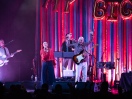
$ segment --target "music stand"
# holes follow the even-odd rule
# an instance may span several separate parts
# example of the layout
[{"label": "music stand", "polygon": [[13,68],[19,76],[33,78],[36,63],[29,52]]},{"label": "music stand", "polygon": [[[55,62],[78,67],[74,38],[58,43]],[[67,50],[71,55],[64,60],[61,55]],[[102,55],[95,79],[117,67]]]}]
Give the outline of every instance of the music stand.
[{"label": "music stand", "polygon": [[74,56],[74,52],[63,52],[62,55],[63,53],[63,57],[68,58],[72,58]]},{"label": "music stand", "polygon": [[114,62],[106,62],[106,69],[115,69],[114,64],[116,63]]},{"label": "music stand", "polygon": [[56,51],[54,53],[55,58],[56,57],[63,57],[62,52]]},{"label": "music stand", "polygon": [[105,62],[97,62],[97,68],[104,68]]}]

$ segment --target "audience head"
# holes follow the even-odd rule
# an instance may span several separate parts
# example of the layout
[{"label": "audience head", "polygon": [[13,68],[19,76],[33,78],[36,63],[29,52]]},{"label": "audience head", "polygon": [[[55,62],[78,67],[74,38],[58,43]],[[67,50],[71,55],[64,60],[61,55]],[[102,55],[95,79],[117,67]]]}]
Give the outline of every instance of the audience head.
[{"label": "audience head", "polygon": [[44,83],[44,85],[43,83],[41,89],[45,91],[48,91],[49,87],[48,84]]},{"label": "audience head", "polygon": [[108,89],[109,85],[107,81],[103,81],[105,82],[102,82],[101,87],[101,91],[106,92],[108,92]]},{"label": "audience head", "polygon": [[56,84],[55,88],[55,92],[58,94],[62,93],[62,86],[60,84]]}]

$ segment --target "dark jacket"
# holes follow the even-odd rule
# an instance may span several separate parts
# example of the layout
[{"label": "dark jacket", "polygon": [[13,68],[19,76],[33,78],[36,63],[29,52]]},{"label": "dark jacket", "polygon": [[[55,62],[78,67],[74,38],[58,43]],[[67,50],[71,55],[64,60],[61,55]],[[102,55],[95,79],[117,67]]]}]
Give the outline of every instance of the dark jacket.
[{"label": "dark jacket", "polygon": [[[75,47],[69,47],[66,45],[66,41],[65,40],[62,44],[62,46],[61,50],[65,52],[74,52],[71,50]],[[74,43],[72,42],[74,41],[70,40],[70,44]]]}]

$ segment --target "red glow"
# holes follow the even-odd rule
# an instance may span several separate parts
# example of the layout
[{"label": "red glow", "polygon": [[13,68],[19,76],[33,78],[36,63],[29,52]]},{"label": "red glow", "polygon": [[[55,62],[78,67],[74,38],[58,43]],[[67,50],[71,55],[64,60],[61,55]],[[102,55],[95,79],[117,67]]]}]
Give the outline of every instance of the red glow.
[{"label": "red glow", "polygon": [[[130,67],[129,68],[131,71],[132,59],[132,55],[131,51],[132,47],[131,44],[131,38],[130,34],[132,34],[131,32],[132,28],[131,23],[132,13],[130,17],[127,16],[123,16],[120,21],[120,16],[117,12],[113,12],[112,14],[108,16],[107,13],[106,5],[103,6],[105,9],[97,9],[94,11],[99,10],[96,12],[102,11],[100,15],[98,14],[97,13],[95,17],[94,15],[94,42],[95,44],[98,43],[98,33],[102,32],[103,38],[99,39],[102,40],[101,51],[104,51],[103,61],[106,62],[112,61],[111,60],[111,58],[114,53],[114,62],[119,57],[121,62],[118,65],[116,61],[117,70],[116,73],[121,75],[122,71],[122,67],[126,68],[126,66],[124,66],[129,64]],[[52,37],[47,37],[48,32],[49,34],[49,28],[51,33],[52,32],[54,34],[53,26],[57,31],[55,33],[58,33],[54,35],[57,35],[57,41],[53,34],[52,41],[53,40],[52,44],[57,43],[57,47],[55,44],[56,50],[59,46],[59,50],[62,43],[65,37],[65,33],[71,31],[69,32],[73,33],[73,38],[81,35],[82,37],[83,33],[83,19],[84,14],[83,11],[83,0],[78,2],[79,1],[75,0],[69,1],[69,12],[65,12],[69,14],[65,14],[64,12],[65,4],[66,3],[62,2],[66,0],[60,0],[57,10],[58,10],[57,15],[57,17],[53,17],[51,16],[57,14],[53,12],[52,13],[50,9],[47,15],[47,8],[46,10],[42,8],[40,9],[42,10],[40,14],[41,18],[40,22],[41,34],[41,40],[46,38],[50,38]],[[111,22],[115,22],[114,25],[114,30],[111,32],[114,33],[114,45],[110,43],[113,41],[110,37],[111,29],[112,28],[113,29],[113,26],[111,27]],[[56,69],[57,77],[60,72],[62,76],[62,62],[60,59],[59,64],[59,65]],[[86,25],[88,30],[91,30],[91,19],[93,19],[93,17],[87,16],[88,22]],[[111,81],[111,70],[110,71],[106,70],[104,70],[104,73],[106,73],[109,81]],[[126,33],[126,31],[130,32],[129,35],[130,36],[129,40],[129,45],[126,44],[126,39],[123,38],[127,38]],[[101,49],[96,48],[95,47],[94,52],[95,57],[98,57],[98,51]],[[97,68],[95,63],[93,69],[94,75],[99,76],[96,73]],[[98,26],[98,22],[101,22],[101,29],[103,31],[98,31],[100,26]],[[50,27],[47,21],[48,21],[49,18],[51,18],[50,23],[51,21],[52,26]],[[127,24],[124,24],[124,19],[126,22],[126,19],[130,19],[131,20]],[[72,6],[75,6],[70,4],[74,4],[74,3],[76,1],[77,9],[77,10]],[[120,7],[114,7],[113,11],[117,10],[118,12],[119,8]],[[121,25],[122,31],[119,31],[120,29],[118,26],[119,23],[119,26],[121,22],[122,23]],[[86,4],[88,11],[87,10],[88,16],[91,9],[88,9],[89,8]],[[118,6],[119,4],[118,2],[114,2],[114,6]],[[111,45],[114,46],[114,51],[111,52]],[[129,47],[129,49],[128,54],[125,50]],[[127,59],[129,57],[129,62],[125,59],[127,54]],[[127,13],[125,8],[124,10],[126,13],[124,14],[128,14]],[[52,8],[53,5],[48,5]],[[119,39],[122,39],[122,42],[119,41]],[[53,24],[56,22],[57,20],[57,24]],[[124,34],[122,36],[122,32],[123,31]],[[114,71],[112,75],[113,77],[114,73]],[[102,1],[103,3],[103,0],[99,0]],[[129,0],[125,0],[127,1],[129,1]],[[92,9],[91,13],[93,11]],[[129,27],[129,28],[127,27],[128,25]],[[114,77],[112,78],[113,80],[114,78]],[[119,20],[118,18],[119,15]],[[130,27],[129,25],[130,23]],[[59,71],[58,69],[59,67]]]},{"label": "red glow", "polygon": [[[105,2],[101,0],[97,0],[95,3],[94,8],[94,18],[100,20],[102,20],[105,15],[106,17],[106,12],[104,11],[108,10],[106,8]],[[120,5],[120,13],[123,19],[130,19],[132,16],[132,11],[131,7],[132,7],[132,2],[128,0],[123,0]],[[117,12],[114,12],[117,10],[118,12],[117,8],[119,4],[118,2],[111,2],[107,3],[111,6],[111,15],[114,19],[109,18],[111,19],[108,18],[108,21],[116,21],[117,20],[116,15],[117,17]],[[127,5],[131,6],[130,8],[127,8]],[[99,12],[103,14],[101,15],[97,14],[100,13]],[[101,4],[104,6],[99,6]]]},{"label": "red glow", "polygon": [[105,16],[101,17],[96,17],[93,19],[98,20],[104,20]]},{"label": "red glow", "polygon": [[118,20],[114,19],[111,18],[106,21],[109,21],[114,22],[112,21],[116,22]]},{"label": "red glow", "polygon": [[47,10],[48,6],[49,0],[46,0],[44,4],[43,2],[43,5]]},{"label": "red glow", "polygon": [[75,2],[75,0],[71,0],[69,4],[73,4],[71,3]]},{"label": "red glow", "polygon": [[69,9],[71,4],[76,1],[74,0],[67,0],[65,7],[65,8],[64,12],[67,13],[69,13]]},{"label": "red glow", "polygon": [[[131,18],[132,14],[132,8],[131,10],[132,5],[132,2],[128,0],[125,0],[121,2],[120,7],[120,12],[123,19],[127,19]],[[130,8],[128,7],[127,6],[127,5],[131,6]]]},{"label": "red glow", "polygon": [[[105,13],[105,8],[106,10],[105,6],[106,8],[105,3],[105,2],[101,0],[97,0],[95,3],[94,8],[94,18],[98,19],[102,19],[106,16],[104,15]],[[99,6],[102,5],[104,6]],[[100,13],[102,14],[99,14]]]},{"label": "red glow", "polygon": [[131,19],[132,15],[129,17],[123,17],[122,16],[123,20]]},{"label": "red glow", "polygon": [[119,3],[118,2],[114,2],[114,5],[119,5]]}]

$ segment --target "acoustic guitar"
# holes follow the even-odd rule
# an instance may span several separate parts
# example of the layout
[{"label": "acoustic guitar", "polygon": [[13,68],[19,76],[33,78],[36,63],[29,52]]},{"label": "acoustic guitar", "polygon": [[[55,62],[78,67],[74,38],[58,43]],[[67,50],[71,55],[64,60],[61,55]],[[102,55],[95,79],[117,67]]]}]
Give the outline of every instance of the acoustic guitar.
[{"label": "acoustic guitar", "polygon": [[94,46],[87,51],[85,50],[86,51],[82,50],[79,54],[73,56],[73,61],[77,64],[79,65],[83,60],[84,58],[85,60],[85,54],[89,52],[88,51],[92,49],[97,46],[99,45],[97,44],[94,45]]},{"label": "acoustic guitar", "polygon": [[[0,57],[0,67],[5,66],[3,65],[9,62],[10,61],[6,59],[10,58],[12,57],[4,58]],[[14,55],[17,53],[22,51],[23,50],[18,50],[13,53],[11,54]]]}]

